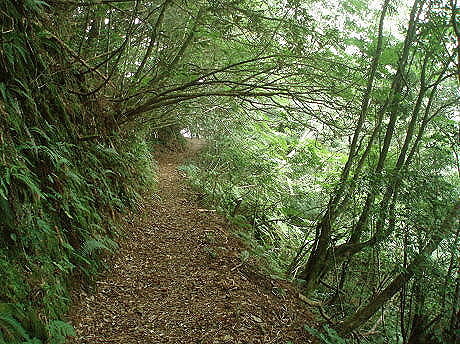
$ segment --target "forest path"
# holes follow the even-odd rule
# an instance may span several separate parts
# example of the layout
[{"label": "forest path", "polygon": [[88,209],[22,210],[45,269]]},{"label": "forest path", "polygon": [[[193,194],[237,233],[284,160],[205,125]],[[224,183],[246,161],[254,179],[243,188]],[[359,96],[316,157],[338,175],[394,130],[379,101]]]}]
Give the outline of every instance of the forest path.
[{"label": "forest path", "polygon": [[302,326],[312,321],[311,315],[296,295],[295,290],[287,283],[266,277],[257,272],[255,267],[241,262],[240,253],[244,248],[243,244],[230,233],[230,229],[224,218],[198,204],[198,195],[189,188],[183,175],[177,170],[177,166],[200,149],[201,143],[195,140],[189,140],[189,149],[180,153],[165,152],[158,156],[159,171],[158,189],[153,196],[145,197],[140,214],[136,216],[132,224],[126,224],[127,237],[121,244],[121,248],[110,260],[111,267],[96,283],[95,291],[89,294],[81,293],[70,312],[69,319],[76,329],[77,336],[68,343],[90,344],[173,343],[189,344],[196,343],[238,343],[242,344],[271,343],[281,344],[294,343],[308,343],[309,336]]}]

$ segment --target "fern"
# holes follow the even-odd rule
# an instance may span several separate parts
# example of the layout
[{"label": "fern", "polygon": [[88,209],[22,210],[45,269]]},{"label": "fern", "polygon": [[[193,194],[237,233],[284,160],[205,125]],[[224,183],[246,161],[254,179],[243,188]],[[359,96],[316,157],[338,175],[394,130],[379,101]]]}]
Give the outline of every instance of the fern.
[{"label": "fern", "polygon": [[[43,10],[48,6],[43,0],[0,0],[0,16],[7,20],[3,23],[0,93],[0,230],[0,275],[3,279],[0,292],[0,322],[0,343],[19,344],[63,343],[66,337],[73,334],[71,326],[59,320],[69,307],[69,277],[76,271],[83,271],[89,280],[101,267],[100,253],[115,251],[117,245],[111,238],[116,234],[112,216],[115,210],[122,211],[134,204],[137,192],[153,180],[150,149],[142,135],[126,138],[112,136],[108,139],[81,142],[76,137],[93,134],[105,124],[94,117],[94,103],[89,104],[66,91],[78,82],[72,69],[56,69],[57,65],[66,65],[74,59],[65,52],[41,21]],[[45,319],[55,319],[47,324]]]},{"label": "fern", "polygon": [[[20,338],[25,339],[29,339],[27,332],[23,327],[20,322],[16,319],[14,315],[21,317],[25,316],[24,315],[21,309],[17,306],[13,304],[5,303],[0,303],[0,339],[14,341]],[[2,332],[4,337],[1,337]]]},{"label": "fern", "polygon": [[74,336],[76,335],[74,330],[72,326],[68,323],[58,320],[53,320],[48,324],[47,328],[49,332],[49,337],[48,344],[61,344],[65,343],[67,337],[70,336]]},{"label": "fern", "polygon": [[42,344],[42,341],[36,338],[32,338],[34,339],[28,339],[28,340],[21,343],[22,344]]},{"label": "fern", "polygon": [[105,237],[104,238],[87,240],[84,244],[81,250],[83,255],[85,256],[89,256],[95,252],[96,251],[101,250],[111,252],[112,252],[119,247],[118,246],[116,242],[109,238]]}]

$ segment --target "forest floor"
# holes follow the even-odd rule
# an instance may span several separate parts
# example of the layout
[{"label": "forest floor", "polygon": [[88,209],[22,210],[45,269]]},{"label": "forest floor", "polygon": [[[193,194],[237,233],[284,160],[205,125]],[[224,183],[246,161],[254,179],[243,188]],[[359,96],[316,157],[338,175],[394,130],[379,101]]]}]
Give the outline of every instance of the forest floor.
[{"label": "forest floor", "polygon": [[259,343],[310,343],[309,336],[303,325],[313,323],[313,318],[293,286],[286,282],[270,278],[259,272],[258,267],[240,259],[240,254],[246,247],[232,232],[232,228],[223,217],[199,204],[200,196],[189,187],[184,175],[176,168],[201,148],[202,144],[196,140],[189,140],[189,147],[183,152],[163,152],[157,156],[159,168],[158,189],[143,199],[140,213],[125,223],[126,236],[119,250],[109,260],[110,269],[98,278],[93,292],[78,291],[68,319],[73,325],[78,335],[67,343],[90,344],[111,343],[115,344],[150,343],[212,344],[223,343],[254,344]]}]

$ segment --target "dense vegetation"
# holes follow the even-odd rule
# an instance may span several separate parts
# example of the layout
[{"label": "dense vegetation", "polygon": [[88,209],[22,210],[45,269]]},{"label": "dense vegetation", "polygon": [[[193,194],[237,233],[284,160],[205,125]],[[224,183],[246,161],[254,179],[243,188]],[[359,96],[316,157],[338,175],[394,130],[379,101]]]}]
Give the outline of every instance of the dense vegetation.
[{"label": "dense vegetation", "polygon": [[94,97],[83,98],[69,91],[75,89],[84,89],[68,51],[63,48],[63,43],[48,31],[51,17],[42,10],[41,3],[4,1],[0,6],[2,17],[2,43],[0,69],[0,153],[0,274],[1,278],[0,299],[0,343],[16,342],[39,343],[47,339],[49,343],[61,343],[73,329],[61,320],[69,305],[69,286],[81,279],[88,281],[100,267],[99,253],[116,248],[116,215],[134,205],[139,187],[148,187],[153,179],[149,148],[140,132],[130,136],[121,134],[104,135],[95,140],[90,137],[104,128],[102,102]]},{"label": "dense vegetation", "polygon": [[415,0],[411,2],[348,0],[336,2],[305,0],[164,1],[118,0],[3,0],[0,4],[0,273],[0,343],[63,343],[72,330],[62,319],[69,306],[69,289],[76,280],[87,284],[102,265],[101,254],[116,248],[117,217],[135,205],[138,192],[152,186],[153,174],[150,143],[180,141],[182,128],[207,140],[208,146],[198,162],[185,166],[193,185],[234,222],[241,226],[241,235],[254,247],[253,253],[266,257],[268,272],[298,282],[307,298],[314,299],[329,324],[328,334],[318,334],[326,342],[455,343],[459,335],[460,279],[459,268],[459,138],[460,27],[457,0]]}]

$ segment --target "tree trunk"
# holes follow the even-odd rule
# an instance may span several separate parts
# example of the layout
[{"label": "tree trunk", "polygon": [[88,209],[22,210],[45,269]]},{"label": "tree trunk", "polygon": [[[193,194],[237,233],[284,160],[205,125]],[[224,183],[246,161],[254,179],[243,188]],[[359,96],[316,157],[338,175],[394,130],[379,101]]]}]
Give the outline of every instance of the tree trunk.
[{"label": "tree trunk", "polygon": [[[350,196],[345,190],[346,176],[348,176],[351,162],[355,155],[353,146],[348,159],[342,173],[340,185],[337,192],[343,192],[345,195],[335,193],[328,205],[328,209],[317,227],[317,244],[314,248],[300,277],[306,281],[304,286],[306,295],[317,288],[321,277],[330,269],[331,265],[328,259],[334,249],[330,247],[330,243],[333,223],[340,213],[338,210],[338,204],[343,197],[348,198]],[[374,174],[379,175],[383,170],[395,129],[399,112],[400,94],[403,88],[404,84],[406,70],[410,49],[414,40],[419,15],[423,4],[423,0],[415,0],[411,11],[409,24],[402,53],[398,65],[398,69],[393,80],[390,93],[383,107],[380,111],[380,116],[389,109],[390,117],[385,135],[384,142],[379,155],[379,159]],[[375,190],[371,190],[368,194],[363,208],[357,224],[352,233],[353,245],[357,242],[366,228],[369,216],[373,207],[374,202],[377,195]],[[386,11],[387,2],[386,0],[381,14],[379,28],[379,41],[382,40],[382,27]],[[376,68],[380,57],[380,51],[377,50],[374,56],[374,60],[371,68]],[[373,79],[368,79],[368,86],[372,88]],[[365,100],[361,106],[367,109],[367,104]],[[359,132],[355,132],[354,142]],[[375,75],[371,72],[370,78]]]},{"label": "tree trunk", "polygon": [[454,297],[452,307],[452,311],[450,323],[449,328],[449,337],[450,343],[454,344],[456,343],[460,343],[460,268],[457,272],[456,285]]},{"label": "tree trunk", "polygon": [[317,289],[319,285],[320,279],[323,273],[323,268],[326,264],[328,259],[327,255],[330,242],[330,236],[332,229],[331,218],[335,215],[329,208],[326,212],[321,221],[317,226],[317,232],[319,235],[315,241],[313,252],[310,255],[306,265],[300,276],[301,279],[305,280],[304,291],[307,294]]},{"label": "tree trunk", "polygon": [[414,311],[414,315],[411,323],[411,327],[410,334],[408,339],[407,344],[425,343],[425,330],[429,322],[426,314],[424,314],[424,309],[425,296],[421,289],[420,280],[421,279],[417,279],[414,283],[413,290],[413,295],[415,299]]},{"label": "tree trunk", "polygon": [[338,187],[328,204],[328,208],[317,226],[317,233],[313,250],[303,271],[299,276],[306,281],[305,288],[305,292],[308,293],[316,289],[319,284],[319,280],[322,274],[322,268],[325,264],[330,243],[330,235],[332,230],[332,226],[337,215],[335,210],[343,197],[347,198],[345,189],[352,165],[356,157],[357,145],[367,113],[376,72],[379,62],[382,50],[383,34],[383,26],[389,2],[389,0],[385,0],[382,8],[379,23],[377,49],[373,57],[365,93],[364,93],[359,117],[352,141],[347,161],[342,171]]},{"label": "tree trunk", "polygon": [[375,314],[375,312],[393,297],[412,277],[419,268],[438,246],[443,239],[450,233],[454,224],[458,219],[460,211],[460,201],[457,201],[449,212],[438,231],[433,236],[425,247],[414,259],[407,267],[405,271],[397,275],[389,285],[371,299],[367,304],[345,320],[341,326],[341,334],[347,334],[360,327]]},{"label": "tree trunk", "polygon": [[[394,212],[398,198],[398,190],[402,181],[402,171],[408,167],[423,135],[424,131],[429,120],[429,112],[436,89],[447,69],[445,68],[441,71],[437,81],[427,88],[426,83],[426,68],[429,61],[429,55],[427,54],[424,60],[420,80],[420,88],[419,92],[406,133],[405,139],[396,164],[393,169],[391,177],[379,206],[379,214],[376,225],[377,233],[371,238],[365,242],[360,243],[359,240],[367,227],[368,218],[373,208],[373,204],[377,195],[375,191],[369,192],[358,221],[353,230],[347,243],[336,247],[329,247],[327,256],[334,256],[336,264],[339,264],[365,248],[376,244],[384,240],[387,236],[393,232],[395,224]],[[417,134],[415,141],[409,154],[409,147],[415,135],[415,128],[422,106],[422,101],[425,97],[427,90],[431,87],[433,87],[424,115],[422,125]],[[386,158],[387,152],[380,155],[378,165],[375,171],[376,174],[380,174],[383,169],[383,163]],[[323,275],[331,269],[331,262],[324,262],[322,270]],[[390,216],[389,223],[386,227],[385,225],[388,215]],[[341,209],[342,205],[338,208]]]}]

